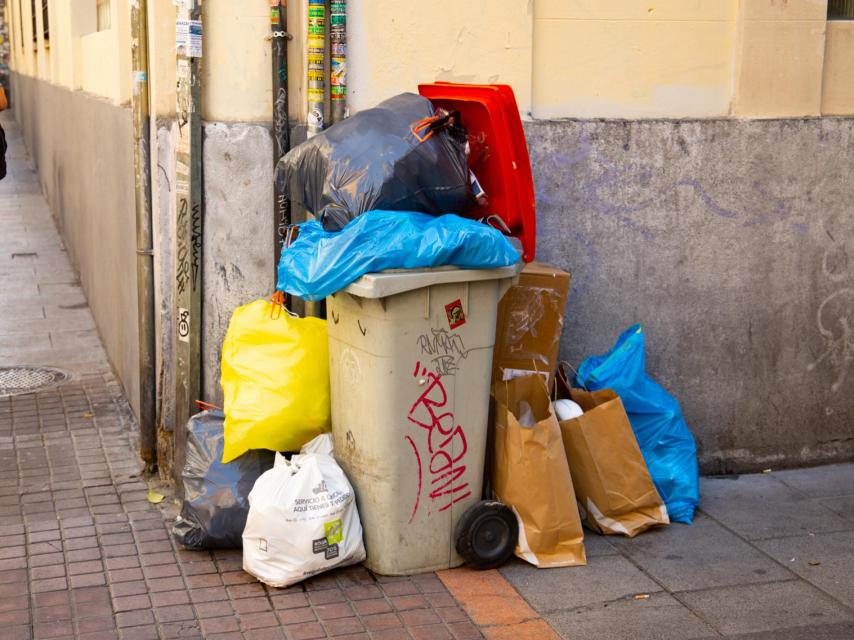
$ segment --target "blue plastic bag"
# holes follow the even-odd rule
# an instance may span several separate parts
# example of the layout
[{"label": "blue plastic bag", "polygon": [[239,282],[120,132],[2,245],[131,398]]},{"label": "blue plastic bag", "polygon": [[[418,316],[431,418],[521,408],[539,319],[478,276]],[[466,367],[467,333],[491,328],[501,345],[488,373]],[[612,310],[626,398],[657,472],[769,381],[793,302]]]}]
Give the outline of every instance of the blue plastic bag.
[{"label": "blue plastic bag", "polygon": [[631,327],[622,334],[610,351],[605,354],[586,358],[579,368],[576,379],[577,385],[592,391],[611,387],[620,397],[627,413],[653,481],[667,508],[670,519],[675,522],[691,523],[699,500],[698,466],[695,441],[683,417],[677,400],[645,373],[644,334],[640,324]]},{"label": "blue plastic bag", "polygon": [[451,214],[436,217],[421,213],[374,210],[352,220],[340,231],[325,231],[318,220],[300,224],[298,237],[290,246],[283,249],[278,269],[278,289],[310,301],[316,301],[344,288],[365,274],[391,269],[414,269],[451,265],[466,269],[484,269],[510,266],[519,260],[520,254],[499,231],[485,224]]}]

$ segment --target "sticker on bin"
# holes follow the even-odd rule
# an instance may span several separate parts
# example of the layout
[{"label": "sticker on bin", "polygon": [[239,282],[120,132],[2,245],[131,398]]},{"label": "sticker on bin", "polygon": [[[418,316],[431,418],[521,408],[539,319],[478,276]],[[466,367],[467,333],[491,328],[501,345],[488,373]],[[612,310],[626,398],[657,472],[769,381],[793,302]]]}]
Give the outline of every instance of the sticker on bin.
[{"label": "sticker on bin", "polygon": [[466,323],[466,319],[461,300],[457,298],[457,300],[445,305],[446,312],[450,329],[454,329]]}]

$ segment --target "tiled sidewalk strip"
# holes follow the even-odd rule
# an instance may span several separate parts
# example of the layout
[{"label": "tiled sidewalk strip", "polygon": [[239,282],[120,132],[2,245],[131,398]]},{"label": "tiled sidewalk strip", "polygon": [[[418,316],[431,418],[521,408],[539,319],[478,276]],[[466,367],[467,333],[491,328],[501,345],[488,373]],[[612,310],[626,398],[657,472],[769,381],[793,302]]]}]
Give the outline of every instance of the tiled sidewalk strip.
[{"label": "tiled sidewalk strip", "polygon": [[454,598],[458,601],[489,640],[558,640],[559,636],[550,627],[497,570],[479,571],[463,568],[438,572],[438,576]]}]

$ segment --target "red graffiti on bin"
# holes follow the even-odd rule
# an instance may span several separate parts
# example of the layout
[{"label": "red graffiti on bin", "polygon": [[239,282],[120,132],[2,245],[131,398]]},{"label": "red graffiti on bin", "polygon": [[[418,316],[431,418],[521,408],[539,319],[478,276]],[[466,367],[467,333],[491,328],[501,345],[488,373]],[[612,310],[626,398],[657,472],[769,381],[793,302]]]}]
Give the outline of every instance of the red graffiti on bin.
[{"label": "red graffiti on bin", "polygon": [[[468,481],[463,481],[466,471],[466,465],[461,463],[467,454],[468,448],[464,428],[457,423],[453,412],[443,410],[448,403],[448,394],[440,376],[417,362],[413,373],[425,386],[424,390],[409,410],[407,420],[427,432],[419,444],[409,436],[405,436],[411,447],[417,463],[418,479],[418,490],[409,522],[413,521],[421,504],[422,493],[429,490],[428,497],[427,515],[445,511],[454,504],[472,495]],[[422,489],[426,483],[428,489]]]}]

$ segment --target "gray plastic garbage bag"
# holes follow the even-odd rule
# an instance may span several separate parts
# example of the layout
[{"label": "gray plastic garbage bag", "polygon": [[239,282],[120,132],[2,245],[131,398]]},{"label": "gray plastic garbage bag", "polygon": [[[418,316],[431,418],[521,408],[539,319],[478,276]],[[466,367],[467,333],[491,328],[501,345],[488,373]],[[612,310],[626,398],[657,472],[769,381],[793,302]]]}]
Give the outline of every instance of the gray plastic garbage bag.
[{"label": "gray plastic garbage bag", "polygon": [[450,213],[462,214],[477,205],[471,187],[466,155],[466,135],[456,115],[455,124],[437,122],[435,128],[412,132],[414,126],[435,114],[432,103],[420,95],[405,93],[386,100],[374,108],[359,112],[297,146],[279,160],[276,172],[277,183],[289,200],[299,204],[321,221],[326,231],[337,231],[358,215],[373,209],[420,212],[435,215]]},{"label": "gray plastic garbage bag", "polygon": [[259,476],[273,466],[275,452],[263,450],[252,450],[226,464],[222,464],[224,414],[219,411],[205,411],[191,417],[187,424],[186,460],[182,473],[185,496],[181,512],[173,527],[173,534],[179,543],[191,549],[240,548],[249,507],[248,496]]}]

